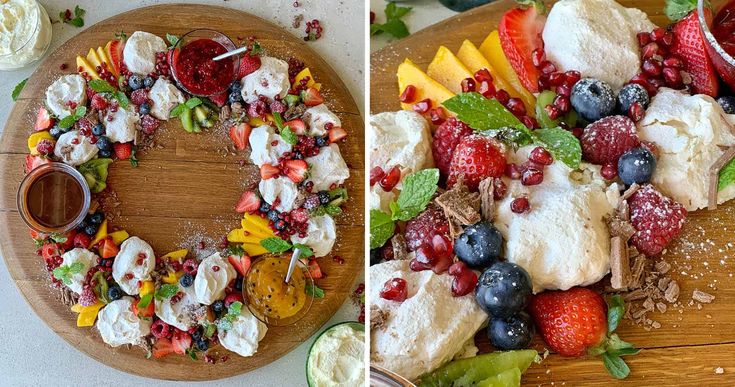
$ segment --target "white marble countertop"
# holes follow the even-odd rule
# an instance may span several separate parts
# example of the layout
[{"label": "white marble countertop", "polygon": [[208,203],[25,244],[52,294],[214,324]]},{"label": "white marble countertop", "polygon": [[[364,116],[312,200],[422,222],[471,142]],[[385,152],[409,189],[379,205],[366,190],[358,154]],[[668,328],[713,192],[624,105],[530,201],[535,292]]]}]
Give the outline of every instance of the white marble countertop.
[{"label": "white marble countertop", "polygon": [[[405,22],[410,32],[413,33],[449,17],[456,15],[457,13],[445,7],[436,0],[404,0],[397,3],[400,7],[411,7],[412,9],[408,14],[401,19]],[[385,0],[370,0],[370,10],[376,14],[376,23],[384,23],[386,18],[384,12],[385,7],[388,2]],[[386,46],[396,39],[387,34],[382,34],[371,37],[370,42],[370,48],[371,52],[375,51]]]},{"label": "white marble countertop", "polygon": [[[114,385],[121,386],[166,385],[179,385],[184,383],[162,382],[127,374],[101,364],[83,354],[57,336],[35,315],[24,301],[6,269],[4,260],[0,260],[0,344],[0,364],[1,386],[34,386],[43,385],[66,386]],[[310,44],[337,72],[350,90],[362,113],[364,104],[364,73],[365,43],[362,29],[355,29],[355,24],[361,24],[365,6],[363,0],[346,0],[324,2],[320,0],[299,0],[300,8],[293,8],[293,0],[268,1],[254,0],[165,0],[161,1],[79,0],[72,1],[56,0],[40,0],[53,20],[58,19],[59,12],[78,4],[87,11],[85,22],[86,27],[109,17],[135,8],[162,3],[198,3],[218,5],[244,10],[276,23],[298,36],[302,36],[304,31],[291,28],[292,17],[300,12],[308,19],[320,19],[325,31],[321,40]],[[249,385],[268,386],[305,386],[305,359],[313,337],[279,360],[247,374],[214,382],[187,384],[205,386]],[[35,65],[21,70],[0,73],[0,133],[12,107],[11,92],[16,84],[27,77],[35,70]],[[53,28],[54,36],[49,53],[82,30],[68,25],[56,23]],[[356,319],[357,311],[349,300],[324,327],[338,322]],[[361,275],[357,282],[364,281]],[[6,227],[0,226],[0,233]]]}]

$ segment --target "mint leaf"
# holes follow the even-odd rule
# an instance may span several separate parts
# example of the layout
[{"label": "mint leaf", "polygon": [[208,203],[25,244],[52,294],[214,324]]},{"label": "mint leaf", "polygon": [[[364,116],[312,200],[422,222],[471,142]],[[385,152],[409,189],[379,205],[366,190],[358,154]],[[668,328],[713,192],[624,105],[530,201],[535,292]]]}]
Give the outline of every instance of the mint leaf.
[{"label": "mint leaf", "polygon": [[182,103],[180,103],[170,111],[170,117],[175,118],[182,114],[187,108],[186,104]]},{"label": "mint leaf", "polygon": [[197,106],[201,105],[203,103],[202,100],[196,97],[195,97],[186,101],[185,105],[190,109],[192,109]]},{"label": "mint leaf", "polygon": [[327,204],[316,208],[316,209],[311,212],[315,216],[320,216],[327,215],[334,216],[338,215],[342,213],[342,209],[338,206],[336,206],[331,204]]},{"label": "mint leaf", "polygon": [[70,115],[65,117],[59,121],[58,126],[63,129],[67,129],[73,126],[76,121],[76,119],[74,115]]},{"label": "mint leaf", "polygon": [[291,145],[295,145],[298,141],[298,139],[297,135],[293,132],[289,126],[284,126],[280,131],[280,136],[283,138],[285,142]]},{"label": "mint leaf", "polygon": [[192,347],[185,349],[185,354],[187,354],[191,359],[196,361],[197,359],[196,350]]},{"label": "mint leaf", "polygon": [[245,251],[241,245],[229,245],[225,250],[226,255],[242,256],[245,255]]},{"label": "mint leaf", "polygon": [[272,253],[282,253],[291,249],[292,245],[288,242],[280,238],[276,237],[271,237],[265,239],[260,242],[261,246],[267,250]]},{"label": "mint leaf", "polygon": [[25,86],[28,80],[28,78],[26,78],[15,86],[11,94],[12,101],[16,101],[19,96],[19,95]]},{"label": "mint leaf", "polygon": [[407,176],[403,183],[403,188],[399,195],[396,203],[399,209],[397,213],[393,211],[392,220],[398,220],[407,221],[413,218],[423,211],[432,198],[436,191],[439,179],[439,169],[427,169],[419,171]]},{"label": "mint leaf", "polygon": [[52,240],[57,243],[65,243],[68,239],[64,234],[58,233],[53,233],[48,237]]},{"label": "mint leaf", "polygon": [[395,224],[391,216],[377,209],[372,209],[370,212],[370,249],[378,248],[384,245],[388,239],[392,237],[395,231]]},{"label": "mint leaf", "polygon": [[316,285],[308,284],[308,282],[305,288],[307,296],[308,295],[314,298],[324,298],[325,294],[324,290],[320,288]]},{"label": "mint leaf", "polygon": [[77,17],[81,17],[85,16],[86,12],[84,9],[83,9],[78,5],[76,5],[74,9],[74,16]]},{"label": "mint leaf", "polygon": [[86,114],[87,110],[86,106],[80,106],[76,108],[74,113],[75,117],[77,120],[81,118]]},{"label": "mint leaf", "polygon": [[126,109],[129,105],[129,100],[125,93],[121,91],[116,91],[113,96],[117,100],[119,105],[121,108]]},{"label": "mint leaf", "polygon": [[404,22],[398,19],[392,19],[383,24],[374,23],[370,27],[370,31],[371,35],[376,35],[380,34],[384,32],[389,34],[397,38],[402,38],[406,37],[410,35],[408,28]]},{"label": "mint leaf", "polygon": [[273,120],[277,128],[277,129],[281,130],[283,128],[284,122],[282,117],[280,113],[276,112],[274,112],[273,114],[272,112],[273,118]]},{"label": "mint leaf", "polygon": [[152,300],[153,300],[154,295],[151,293],[152,294],[148,294],[141,297],[139,303],[138,301],[137,307],[139,310],[147,308]]},{"label": "mint leaf", "polygon": [[610,298],[608,302],[608,333],[614,332],[622,319],[625,309],[624,302],[621,296],[615,295]]},{"label": "mint leaf", "polygon": [[79,28],[84,26],[84,20],[81,18],[79,16],[68,21],[68,24],[72,25]]},{"label": "mint leaf", "polygon": [[391,2],[386,5],[384,12],[386,15],[387,19],[396,19],[400,18],[404,16],[413,9],[410,7],[398,7],[396,3]]},{"label": "mint leaf", "polygon": [[69,285],[72,283],[71,278],[70,267],[66,265],[62,265],[53,270],[53,275],[56,279],[60,280],[67,285]]},{"label": "mint leaf", "polygon": [[605,367],[612,376],[617,379],[624,379],[628,376],[630,372],[629,368],[625,362],[621,357],[613,355],[607,353],[603,353],[602,356]]},{"label": "mint leaf", "polygon": [[175,35],[167,33],[166,36],[166,40],[169,42],[170,46],[169,48],[173,48],[178,42],[179,41],[179,37]]},{"label": "mint leaf", "polygon": [[309,258],[314,256],[313,250],[308,246],[303,244],[298,244],[298,243],[293,245],[294,250],[295,249],[297,248],[302,251],[301,252],[300,257],[305,258]]},{"label": "mint leaf", "polygon": [[101,79],[93,79],[88,82],[88,86],[93,90],[98,93],[113,93],[118,90],[105,80]]},{"label": "mint leaf", "polygon": [[697,5],[697,0],[667,0],[664,8],[664,12],[671,21],[675,22],[685,17],[692,10],[696,9]]},{"label": "mint leaf", "polygon": [[69,268],[68,272],[71,274],[79,274],[84,268],[84,264],[81,262],[76,262],[69,266]]},{"label": "mint leaf", "polygon": [[241,309],[243,305],[242,302],[236,301],[232,303],[231,303],[228,309],[228,314],[231,315],[239,316],[241,313]]},{"label": "mint leaf", "polygon": [[226,331],[231,329],[233,321],[227,318],[229,316],[225,316],[218,321],[217,325],[217,329],[220,331]]},{"label": "mint leaf", "polygon": [[213,324],[211,324],[207,323],[204,331],[204,335],[209,338],[210,338],[214,335],[216,328],[217,327]]},{"label": "mint leaf", "polygon": [[524,126],[519,119],[512,114],[495,99],[489,99],[476,92],[469,93],[461,93],[447,100],[442,103],[444,107],[457,114],[457,118],[476,130],[483,131],[508,127],[515,127]]},{"label": "mint leaf", "polygon": [[718,191],[722,190],[726,187],[735,182],[735,158],[733,158],[721,169],[719,173],[718,184]]},{"label": "mint leaf", "polygon": [[168,299],[172,297],[178,293],[179,289],[178,285],[174,284],[163,284],[155,293],[155,299],[160,300],[164,299]]},{"label": "mint leaf", "polygon": [[569,131],[559,128],[548,128],[546,129],[537,129],[531,133],[536,143],[539,143],[553,155],[555,159],[561,161],[573,169],[577,169],[581,161],[582,152],[579,140]]}]

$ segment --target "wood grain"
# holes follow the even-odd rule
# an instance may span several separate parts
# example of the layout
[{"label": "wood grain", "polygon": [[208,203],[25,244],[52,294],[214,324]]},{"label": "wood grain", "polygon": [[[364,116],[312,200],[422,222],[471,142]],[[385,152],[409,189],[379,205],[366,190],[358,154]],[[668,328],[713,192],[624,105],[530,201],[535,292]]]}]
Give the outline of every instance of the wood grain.
[{"label": "wood grain", "polygon": [[[241,374],[276,360],[309,338],[336,312],[350,293],[356,274],[363,270],[364,255],[363,186],[364,124],[349,91],[328,64],[299,39],[268,22],[241,11],[221,7],[175,4],[137,9],[100,22],[68,41],[43,62],[30,79],[10,115],[0,142],[0,205],[0,247],[11,275],[31,307],[51,329],[76,348],[102,363],[124,371],[148,377],[172,380],[211,380]],[[271,328],[254,356],[247,359],[231,353],[228,362],[212,365],[183,356],[170,356],[160,360],[146,360],[140,348],[110,348],[89,328],[77,328],[75,314],[57,300],[57,292],[50,287],[47,275],[16,209],[16,192],[23,175],[23,160],[28,151],[25,142],[33,126],[34,113],[43,102],[44,91],[54,79],[65,72],[60,70],[61,63],[74,68],[74,57],[113,39],[115,32],[143,30],[162,36],[168,33],[181,35],[194,28],[214,28],[233,38],[256,36],[268,54],[284,59],[295,56],[310,67],[315,78],[323,83],[322,92],[333,111],[337,113],[351,136],[339,147],[351,171],[351,178],[346,185],[351,195],[344,214],[336,218],[338,225],[338,237],[333,254],[345,258],[344,264],[338,264],[328,256],[320,260],[327,276],[316,283],[326,291],[326,298],[315,300],[307,316],[292,326]],[[186,134],[177,122],[171,121],[156,134],[156,141],[163,147],[140,154],[140,167],[134,169],[127,162],[115,162],[111,168],[108,183],[117,194],[121,204],[112,224],[150,242],[159,255],[181,246],[195,248],[196,240],[192,233],[218,242],[230,228],[238,227],[240,217],[231,210],[245,187],[257,184],[259,178],[256,167],[248,163],[248,153],[223,152],[230,142],[224,130],[214,130],[201,135]],[[221,355],[229,352],[218,346],[215,351]]]},{"label": "wood grain", "polygon": [[[665,254],[666,260],[674,266],[673,278],[679,281],[684,307],[680,310],[669,310],[666,314],[651,313],[649,317],[661,323],[661,328],[648,331],[625,320],[618,330],[622,338],[644,349],[639,355],[625,358],[633,373],[624,381],[616,381],[608,376],[600,359],[569,359],[552,354],[539,365],[533,365],[523,379],[524,385],[612,386],[621,385],[673,386],[698,384],[720,386],[735,385],[735,361],[732,356],[735,351],[735,289],[732,285],[735,269],[732,231],[735,227],[735,203],[730,202],[714,211],[700,211],[690,214],[682,236]],[[502,14],[515,4],[510,0],[500,0],[494,3],[468,11],[429,27],[372,54],[371,59],[371,113],[398,110],[399,106],[396,67],[407,57],[425,70],[441,44],[456,52],[465,38],[478,45],[497,26]],[[643,0],[622,0],[621,4],[643,9],[657,25],[665,26],[668,22],[663,13],[663,1]],[[715,303],[698,307],[696,303],[688,305],[694,288],[709,292],[716,296]],[[476,344],[485,351],[491,350],[483,330],[476,337]],[[541,352],[544,350],[543,342],[537,337],[532,345]],[[724,374],[715,374],[716,367],[723,367]]]}]

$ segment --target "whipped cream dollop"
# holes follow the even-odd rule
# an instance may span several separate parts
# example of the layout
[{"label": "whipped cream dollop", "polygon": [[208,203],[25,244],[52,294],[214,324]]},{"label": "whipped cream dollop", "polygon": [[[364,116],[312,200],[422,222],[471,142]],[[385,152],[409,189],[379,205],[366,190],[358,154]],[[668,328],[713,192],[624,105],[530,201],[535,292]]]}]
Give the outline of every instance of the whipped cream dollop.
[{"label": "whipped cream dollop", "polygon": [[186,100],[183,94],[178,88],[165,78],[158,78],[149,92],[149,98],[152,102],[150,112],[151,115],[160,120],[168,120],[170,117],[170,111],[179,104],[185,102]]},{"label": "whipped cream dollop", "polygon": [[292,243],[306,245],[312,249],[315,257],[322,257],[327,255],[331,251],[336,239],[336,226],[333,218],[327,215],[323,215],[310,218],[308,222],[307,236],[301,239],[297,234],[291,237]]},{"label": "whipped cream dollop", "polygon": [[310,167],[309,173],[307,181],[313,182],[313,189],[317,191],[322,190],[327,190],[331,189],[333,185],[337,186],[343,184],[346,179],[350,176],[349,170],[340,152],[338,144],[330,144],[329,146],[320,148],[319,153],[315,156],[305,158]]},{"label": "whipped cream dollop", "polygon": [[113,142],[127,143],[135,140],[136,132],[136,125],[141,121],[139,114],[135,111],[133,106],[128,106],[128,108],[124,108],[120,107],[116,112],[112,113],[112,121],[103,120],[105,127],[105,135]]},{"label": "whipped cream dollop", "polygon": [[92,144],[89,137],[81,135],[76,129],[62,134],[57,141],[54,150],[54,155],[63,162],[72,166],[78,166],[90,160],[96,156],[99,150],[95,144]]},{"label": "whipped cream dollop", "polygon": [[66,252],[62,256],[63,261],[62,266],[70,267],[74,264],[79,263],[83,264],[82,270],[69,276],[71,283],[64,283],[69,289],[78,294],[82,292],[84,283],[88,272],[96,263],[98,256],[89,250],[81,248],[76,248]]},{"label": "whipped cream dollop", "polygon": [[434,166],[431,144],[432,136],[428,123],[424,117],[414,111],[400,111],[396,112],[386,112],[370,116],[368,138],[370,149],[370,162],[371,168],[378,166],[387,172],[395,166],[400,168],[403,176]]},{"label": "whipped cream dollop", "polygon": [[257,352],[259,342],[264,338],[267,332],[267,326],[253,315],[247,307],[242,307],[240,315],[236,317],[232,324],[232,328],[228,330],[218,330],[218,336],[220,344],[225,348],[242,356],[247,357],[251,356]]},{"label": "whipped cream dollop", "polygon": [[[655,143],[658,151],[656,168],[651,181],[660,191],[683,205],[689,212],[708,206],[709,179],[709,169],[724,152],[723,148],[735,145],[735,136],[732,131],[735,124],[735,115],[727,115],[715,100],[705,95],[690,95],[667,88],[661,88],[650,104],[643,119],[638,122],[638,134],[641,139]],[[718,203],[722,203],[735,197],[735,185],[731,184],[718,192]]]},{"label": "whipped cream dollop", "polygon": [[275,58],[262,55],[260,68],[252,73],[242,78],[241,82],[242,86],[241,94],[243,99],[246,103],[251,103],[257,101],[260,95],[273,99],[277,96],[284,98],[288,93],[290,86],[288,71],[288,63],[282,60]]},{"label": "whipped cream dollop", "polygon": [[45,93],[46,99],[46,106],[52,114],[61,119],[73,114],[76,108],[85,104],[87,100],[86,89],[86,81],[81,75],[75,74],[61,76],[57,79],[47,88]]},{"label": "whipped cream dollop", "polygon": [[386,213],[391,213],[389,206],[391,202],[397,199],[397,195],[392,191],[385,191],[379,184],[375,184],[375,185],[371,187],[369,194],[369,201],[370,209],[378,209]]},{"label": "whipped cream dollop", "polygon": [[227,259],[222,257],[218,252],[202,260],[199,266],[197,272],[194,282],[194,288],[197,302],[206,305],[211,305],[214,301],[224,298],[225,293],[225,289],[231,281],[237,277],[237,273]]},{"label": "whipped cream dollop", "polygon": [[[464,344],[474,335],[487,320],[488,316],[475,301],[473,294],[455,298],[450,291],[453,277],[447,274],[437,275],[430,270],[415,272],[408,267],[414,254],[410,254],[410,258],[406,260],[394,260],[371,266],[369,274],[370,286],[370,299],[373,306],[387,313],[387,318],[383,325],[371,331],[371,363],[388,369],[410,380],[415,380],[418,376],[431,371],[450,360],[464,348]],[[380,297],[379,293],[385,283],[394,278],[403,278],[407,283],[408,298],[402,302],[386,300]]]},{"label": "whipped cream dollop", "polygon": [[281,199],[276,207],[277,211],[286,212],[291,211],[294,207],[295,202],[299,194],[297,185],[286,176],[280,176],[276,178],[264,179],[259,182],[259,191],[263,200],[272,205],[277,199]]},{"label": "whipped cream dollop", "polygon": [[649,32],[656,28],[643,11],[633,8],[626,8],[612,0],[562,0],[554,4],[548,15],[543,32],[544,47],[547,59],[555,63],[560,71],[578,70],[584,77],[595,78],[606,82],[615,90],[619,90],[623,85],[637,74],[641,65],[639,46],[636,36],[637,32]]},{"label": "whipped cream dollop", "polygon": [[250,156],[250,160],[256,165],[260,167],[265,164],[278,165],[278,160],[283,154],[292,150],[292,146],[283,139],[280,135],[276,133],[274,128],[268,125],[262,125],[252,129],[249,138],[249,143],[252,150]]},{"label": "whipped cream dollop", "polygon": [[305,111],[302,117],[308,128],[308,134],[312,136],[324,136],[327,132],[325,126],[328,122],[334,126],[341,127],[341,122],[337,115],[330,111],[325,104],[320,104],[309,108]]},{"label": "whipped cream dollop", "polygon": [[49,45],[52,35],[52,28],[50,19],[46,11],[41,4],[34,0],[2,0],[0,4],[0,70],[8,70],[20,68],[35,60],[39,59],[45,52]]},{"label": "whipped cream dollop", "polygon": [[[496,203],[496,215],[494,223],[505,239],[505,259],[526,269],[532,279],[534,293],[546,289],[568,289],[575,286],[586,286],[600,281],[609,271],[610,257],[610,235],[605,219],[613,213],[619,198],[619,189],[616,183],[608,187],[599,172],[599,167],[582,163],[581,171],[574,171],[559,160],[544,168],[544,179],[541,184],[533,186],[523,186],[519,180],[505,180],[509,190],[505,198]],[[532,208],[528,213],[518,214],[511,211],[510,204],[514,198],[526,196]],[[521,163],[528,159],[528,155],[535,146],[527,146],[510,155],[509,162]]]},{"label": "whipped cream dollop", "polygon": [[139,318],[132,310],[133,303],[137,301],[133,297],[126,296],[109,303],[100,310],[97,317],[96,326],[104,342],[113,347],[116,347],[127,344],[138,344],[142,338],[150,334],[151,320]]},{"label": "whipped cream dollop", "polygon": [[155,267],[155,254],[152,247],[145,241],[136,236],[132,236],[124,241],[120,246],[120,250],[113,263],[112,270],[113,277],[124,292],[130,295],[135,295],[139,294],[140,283],[151,279],[150,275]]},{"label": "whipped cream dollop", "polygon": [[155,71],[156,57],[156,53],[167,51],[167,45],[163,39],[153,34],[143,31],[136,31],[126,40],[123,52],[123,61],[129,70],[133,73],[147,75]]},{"label": "whipped cream dollop", "polygon": [[179,285],[179,290],[182,294],[180,299],[176,302],[172,303],[171,298],[165,298],[155,301],[155,314],[166,323],[186,332],[197,323],[193,313],[200,305],[197,301],[193,286],[185,287]]}]

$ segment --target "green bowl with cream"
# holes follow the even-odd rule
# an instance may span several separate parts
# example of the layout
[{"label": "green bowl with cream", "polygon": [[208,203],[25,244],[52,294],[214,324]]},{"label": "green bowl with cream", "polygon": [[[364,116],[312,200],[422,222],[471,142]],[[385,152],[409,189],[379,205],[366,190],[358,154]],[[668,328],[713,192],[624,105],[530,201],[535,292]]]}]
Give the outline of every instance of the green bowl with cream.
[{"label": "green bowl with cream", "polygon": [[331,326],[318,335],[309,351],[306,363],[306,374],[309,387],[338,386],[353,387],[365,385],[365,367],[364,363],[365,343],[365,325],[357,322],[343,322]]}]

